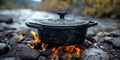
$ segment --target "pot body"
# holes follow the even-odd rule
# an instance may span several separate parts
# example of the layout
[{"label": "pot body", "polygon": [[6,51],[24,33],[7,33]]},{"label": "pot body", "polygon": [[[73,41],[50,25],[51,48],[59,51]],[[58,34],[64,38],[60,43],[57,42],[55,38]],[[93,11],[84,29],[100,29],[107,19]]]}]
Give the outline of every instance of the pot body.
[{"label": "pot body", "polygon": [[49,44],[55,46],[64,46],[68,45],[79,44],[83,42],[84,41],[87,30],[88,27],[87,26],[83,26],[85,27],[81,27],[72,29],[48,29],[42,28],[44,29],[38,29],[39,36],[42,42],[47,43],[45,44]]},{"label": "pot body", "polygon": [[54,25],[48,26],[50,25],[45,25],[29,22],[25,24],[29,27],[30,27],[34,28],[38,30],[38,33],[40,38],[43,43],[50,44],[52,46],[62,46],[71,45],[83,43],[84,40],[87,32],[87,29],[90,27],[97,25],[97,22],[89,21],[89,23],[84,24],[80,25],[82,24],[75,26],[54,26],[56,25],[52,26]]}]

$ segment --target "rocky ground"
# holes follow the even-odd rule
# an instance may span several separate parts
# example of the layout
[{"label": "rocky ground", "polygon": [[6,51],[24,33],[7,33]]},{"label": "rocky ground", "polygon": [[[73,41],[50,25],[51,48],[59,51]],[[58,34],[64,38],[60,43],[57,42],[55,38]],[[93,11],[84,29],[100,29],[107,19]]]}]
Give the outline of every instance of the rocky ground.
[{"label": "rocky ground", "polygon": [[[46,17],[49,18],[54,18],[54,15],[49,13],[48,14],[45,12],[39,12],[28,10],[1,10],[0,13],[0,60],[67,60],[68,55],[64,53],[60,53],[55,59],[50,59],[45,56],[42,55],[41,51],[41,47],[37,47],[41,45],[35,45],[35,47],[34,49],[29,47],[30,44],[34,41],[34,37],[31,35],[30,31],[33,31],[38,32],[34,29],[26,27],[25,22],[27,22],[31,16],[32,16],[32,18],[41,18],[41,19]],[[77,57],[73,55],[71,59],[72,60],[120,60],[120,30],[118,29],[114,30],[110,32],[103,31],[101,28],[101,30],[96,27],[97,28],[88,30],[86,38],[83,44],[85,48],[84,50],[79,57]],[[22,42],[20,39],[20,34],[22,34],[24,36]],[[48,51],[44,52],[48,54],[50,52]],[[66,58],[61,58],[61,56],[63,56]],[[34,16],[31,15],[36,15]],[[40,17],[38,16],[41,15]]]}]

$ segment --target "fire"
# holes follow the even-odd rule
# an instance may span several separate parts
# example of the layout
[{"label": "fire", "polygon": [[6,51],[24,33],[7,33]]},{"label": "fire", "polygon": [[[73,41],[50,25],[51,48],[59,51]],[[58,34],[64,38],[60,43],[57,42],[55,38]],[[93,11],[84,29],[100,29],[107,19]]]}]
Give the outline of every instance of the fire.
[{"label": "fire", "polygon": [[20,41],[21,40],[23,39],[23,35],[21,33],[19,36]]},{"label": "fire", "polygon": [[[40,39],[38,35],[37,36],[36,32],[32,31],[30,32],[34,38],[34,40],[33,44],[29,44],[27,45],[31,48],[34,48],[34,44],[36,44],[40,43]],[[22,40],[24,36],[21,34],[19,36],[20,41],[21,40]]]},{"label": "fire", "polygon": [[41,48],[42,46],[42,50],[46,50],[46,49],[48,45],[49,44],[45,44],[43,42]]},{"label": "fire", "polygon": [[70,46],[59,46],[58,48],[54,47],[52,50],[52,53],[51,58],[56,58],[57,54],[62,51],[63,51],[73,54],[77,56],[80,56],[81,50],[80,48],[74,45]]},{"label": "fire", "polygon": [[76,56],[80,56],[81,50],[79,48],[75,48],[75,54]]},{"label": "fire", "polygon": [[[73,54],[77,56],[80,56],[81,50],[77,45],[72,45],[70,46],[61,46],[52,48],[52,53],[50,57],[50,58],[54,58],[53,59],[57,57],[55,56],[57,56],[59,52],[66,51],[64,52],[69,53],[70,57],[69,55],[69,59],[66,60],[71,60],[72,53]],[[32,31],[30,32],[34,38],[34,40],[33,44],[29,44],[27,45],[31,48],[32,48],[36,47],[33,45],[36,44],[40,43],[40,39],[38,35],[37,36],[36,32]],[[41,45],[42,50],[46,50],[46,49],[48,46],[48,44],[46,44],[42,43],[42,47]],[[22,40],[24,36],[21,34],[19,36],[20,41],[21,40]],[[71,55],[70,56],[70,54],[71,54]]]},{"label": "fire", "polygon": [[35,33],[37,32],[31,31],[31,33],[33,36],[35,41],[33,41],[37,44],[41,42],[40,41],[39,36]]},{"label": "fire", "polygon": [[33,49],[35,46],[33,45],[28,44],[29,47]]}]

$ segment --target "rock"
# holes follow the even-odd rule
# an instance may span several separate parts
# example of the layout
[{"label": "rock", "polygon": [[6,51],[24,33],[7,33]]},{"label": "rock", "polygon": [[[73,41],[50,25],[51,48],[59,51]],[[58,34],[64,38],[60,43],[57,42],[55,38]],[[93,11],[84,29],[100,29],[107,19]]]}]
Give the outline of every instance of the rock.
[{"label": "rock", "polygon": [[116,60],[120,60],[120,50],[118,49],[112,49],[112,51],[111,49],[109,53],[113,56],[110,57],[110,59]]},{"label": "rock", "polygon": [[98,32],[97,35],[100,39],[101,38],[105,36],[106,35],[102,32]]},{"label": "rock", "polygon": [[106,41],[111,42],[113,38],[111,37],[105,36],[107,37],[104,37],[105,42]]},{"label": "rock", "polygon": [[89,47],[93,45],[96,41],[95,39],[89,36],[86,36],[86,37],[83,43],[87,46],[85,47]]},{"label": "rock", "polygon": [[7,53],[9,50],[8,46],[5,44],[4,43],[0,43],[0,56]]},{"label": "rock", "polygon": [[0,32],[2,32],[6,30],[16,30],[16,28],[12,27],[9,25],[5,23],[0,23]]},{"label": "rock", "polygon": [[19,40],[19,34],[18,36],[17,34],[13,36],[9,41],[9,45],[14,46],[16,45]]},{"label": "rock", "polygon": [[120,37],[116,37],[118,38],[114,38],[112,41],[112,44],[116,47],[120,47]]},{"label": "rock", "polygon": [[90,30],[90,32],[88,29],[87,36],[95,36],[96,34],[94,31]]},{"label": "rock", "polygon": [[88,48],[90,49],[86,49],[86,50],[82,52],[81,56],[81,60],[109,60],[109,55],[104,51],[100,49],[94,48]]},{"label": "rock", "polygon": [[120,37],[120,30],[116,30],[114,31],[113,31],[109,34],[112,35],[114,37]]},{"label": "rock", "polygon": [[40,60],[51,60],[46,57],[42,56],[41,56],[37,59]]},{"label": "rock", "polygon": [[22,44],[19,44],[17,45],[10,50],[7,55],[9,57],[19,57],[23,60],[34,60],[38,59],[39,55],[40,55],[39,51],[38,51],[34,49],[32,49],[27,46]]},{"label": "rock", "polygon": [[109,50],[113,49],[113,45],[111,43],[105,42],[101,42],[103,43],[99,43],[97,46],[103,50],[105,51],[109,51]]},{"label": "rock", "polygon": [[8,24],[9,24],[13,23],[13,19],[10,17],[2,15],[0,15],[0,22],[4,22]]},{"label": "rock", "polygon": [[0,60],[22,60],[20,58],[16,57],[11,57],[13,58],[7,57],[3,58],[0,58]]}]

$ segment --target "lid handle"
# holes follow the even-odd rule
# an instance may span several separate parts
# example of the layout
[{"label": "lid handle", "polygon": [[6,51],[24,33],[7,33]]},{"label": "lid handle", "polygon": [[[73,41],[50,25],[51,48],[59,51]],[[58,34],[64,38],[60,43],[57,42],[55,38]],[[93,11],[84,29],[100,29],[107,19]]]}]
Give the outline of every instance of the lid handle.
[{"label": "lid handle", "polygon": [[65,19],[64,18],[67,13],[68,12],[58,12],[57,14],[59,15],[61,19]]}]

